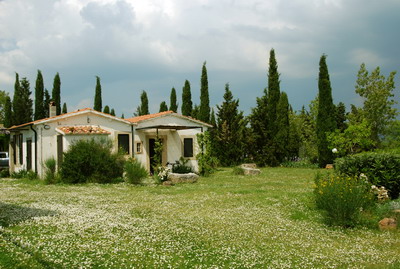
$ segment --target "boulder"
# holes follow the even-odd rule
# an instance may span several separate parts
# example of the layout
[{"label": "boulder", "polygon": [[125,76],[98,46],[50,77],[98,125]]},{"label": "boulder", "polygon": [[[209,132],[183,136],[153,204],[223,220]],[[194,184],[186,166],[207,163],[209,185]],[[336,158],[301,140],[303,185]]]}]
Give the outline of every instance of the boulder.
[{"label": "boulder", "polygon": [[255,163],[245,163],[240,166],[241,170],[242,168],[244,172],[244,175],[257,175],[261,173],[261,170],[256,168],[257,167]]},{"label": "boulder", "polygon": [[172,184],[181,183],[196,183],[199,177],[197,174],[193,173],[182,174],[174,173],[170,173],[168,176],[168,182],[169,180]]},{"label": "boulder", "polygon": [[379,228],[382,230],[393,230],[397,228],[397,223],[396,219],[392,218],[385,218],[380,221],[379,222]]},{"label": "boulder", "polygon": [[326,164],[326,167],[324,168],[329,169],[333,169],[333,167],[334,169],[333,164]]},{"label": "boulder", "polygon": [[170,181],[168,180],[163,182],[162,181],[162,185],[167,186],[173,186],[173,183]]}]

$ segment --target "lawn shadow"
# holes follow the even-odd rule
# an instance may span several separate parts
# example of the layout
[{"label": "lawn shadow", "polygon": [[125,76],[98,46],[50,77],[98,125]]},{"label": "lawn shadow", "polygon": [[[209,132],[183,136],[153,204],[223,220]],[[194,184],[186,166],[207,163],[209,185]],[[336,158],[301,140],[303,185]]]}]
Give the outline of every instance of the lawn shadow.
[{"label": "lawn shadow", "polygon": [[51,216],[56,215],[56,211],[40,209],[20,206],[12,204],[8,204],[0,202],[0,226],[6,227],[20,223],[34,217]]}]

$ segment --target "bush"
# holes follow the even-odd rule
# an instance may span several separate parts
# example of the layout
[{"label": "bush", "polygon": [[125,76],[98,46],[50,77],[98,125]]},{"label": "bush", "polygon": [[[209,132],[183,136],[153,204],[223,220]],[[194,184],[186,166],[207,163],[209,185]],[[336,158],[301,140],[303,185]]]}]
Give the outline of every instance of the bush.
[{"label": "bush", "polygon": [[132,184],[140,184],[144,178],[148,177],[148,173],[147,171],[139,162],[132,158],[125,162],[124,167],[125,177],[125,181]]},{"label": "bush", "polygon": [[389,191],[389,195],[394,199],[399,198],[400,186],[400,154],[386,153],[362,153],[338,159],[335,162],[335,169],[340,173],[349,176],[358,176],[362,173],[366,175],[370,183],[377,186],[384,186]]},{"label": "bush", "polygon": [[37,179],[37,174],[33,171],[28,171],[24,169],[22,170],[17,171],[19,172],[12,172],[10,176],[12,177],[10,178],[21,179],[27,179],[32,180]]},{"label": "bush", "polygon": [[193,172],[192,167],[191,167],[186,163],[188,163],[188,159],[183,159],[185,158],[181,157],[178,164],[176,164],[172,166],[172,172],[175,173],[182,174],[191,173]]},{"label": "bush", "polygon": [[0,171],[0,178],[3,178],[10,177],[9,169],[4,169]]},{"label": "bush", "polygon": [[233,168],[232,173],[235,175],[244,175],[244,169],[241,167],[236,166],[236,167]]},{"label": "bush", "polygon": [[46,170],[45,171],[44,182],[47,184],[53,184],[57,182],[56,175],[56,165],[57,163],[53,156],[44,162]]},{"label": "bush", "polygon": [[93,139],[88,141],[84,140],[80,140],[73,144],[68,151],[69,152],[64,153],[64,159],[60,171],[61,181],[65,183],[70,183],[74,184],[79,183],[93,182],[98,183],[110,183],[123,176],[123,167],[124,161],[122,156],[116,153],[116,154],[111,153],[111,142],[108,140],[97,141]]},{"label": "bush", "polygon": [[370,190],[370,184],[365,179],[357,177],[347,177],[340,175],[331,174],[325,175],[317,174],[315,178],[315,189],[314,191],[317,208],[324,210],[327,224],[332,225],[336,225],[346,227],[350,227],[355,226],[360,216],[360,212],[373,205],[374,198]]}]

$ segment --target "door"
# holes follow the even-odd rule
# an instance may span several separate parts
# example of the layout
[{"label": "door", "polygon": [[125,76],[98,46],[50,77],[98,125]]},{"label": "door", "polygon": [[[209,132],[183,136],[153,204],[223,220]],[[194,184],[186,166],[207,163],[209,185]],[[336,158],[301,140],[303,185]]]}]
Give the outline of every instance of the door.
[{"label": "door", "polygon": [[32,140],[27,140],[26,143],[27,149],[26,147],[26,151],[27,157],[26,155],[27,161],[27,171],[32,170]]},{"label": "door", "polygon": [[60,166],[63,160],[63,136],[61,135],[57,135],[57,164],[59,169],[60,167]]},{"label": "door", "polygon": [[154,172],[155,159],[154,160],[155,152],[155,142],[156,140],[152,138],[150,138],[149,141],[149,155],[150,171],[152,175]]}]

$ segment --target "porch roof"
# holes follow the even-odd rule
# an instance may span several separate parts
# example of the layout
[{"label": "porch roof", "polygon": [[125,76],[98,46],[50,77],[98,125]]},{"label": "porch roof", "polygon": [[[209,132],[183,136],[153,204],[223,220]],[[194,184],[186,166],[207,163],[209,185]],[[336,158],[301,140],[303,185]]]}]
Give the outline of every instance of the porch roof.
[{"label": "porch roof", "polygon": [[195,129],[199,129],[203,130],[203,126],[191,126],[173,125],[153,125],[155,126],[150,126],[138,128],[136,128],[136,130],[140,130],[155,129],[167,129],[178,130]]}]

